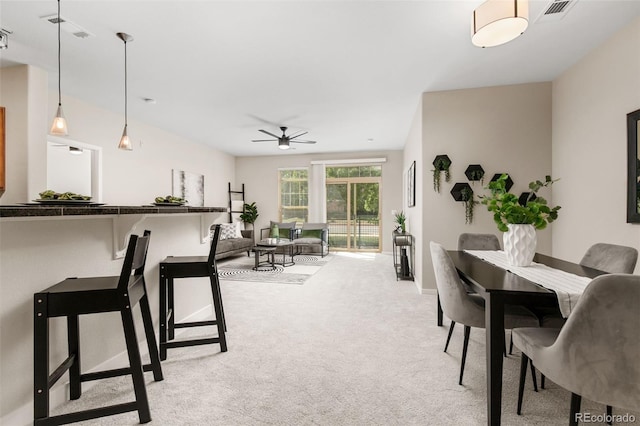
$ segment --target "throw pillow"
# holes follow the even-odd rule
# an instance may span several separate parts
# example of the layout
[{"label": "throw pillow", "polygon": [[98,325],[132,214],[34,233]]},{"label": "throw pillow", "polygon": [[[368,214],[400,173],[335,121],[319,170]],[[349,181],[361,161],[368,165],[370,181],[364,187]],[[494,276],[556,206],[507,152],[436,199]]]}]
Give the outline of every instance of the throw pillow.
[{"label": "throw pillow", "polygon": [[236,233],[235,234],[235,238],[243,238],[243,236],[241,232],[241,222],[235,222],[236,227],[235,229]]},{"label": "throw pillow", "polygon": [[303,229],[301,233],[301,237],[304,238],[316,238],[321,239],[322,235],[322,229]]},{"label": "throw pillow", "polygon": [[227,223],[229,224],[221,224],[220,235],[219,239],[222,240],[228,239],[235,238],[236,234],[236,225],[232,223]]},{"label": "throw pillow", "polygon": [[271,222],[270,227],[269,238],[279,238],[279,224],[276,222]]}]

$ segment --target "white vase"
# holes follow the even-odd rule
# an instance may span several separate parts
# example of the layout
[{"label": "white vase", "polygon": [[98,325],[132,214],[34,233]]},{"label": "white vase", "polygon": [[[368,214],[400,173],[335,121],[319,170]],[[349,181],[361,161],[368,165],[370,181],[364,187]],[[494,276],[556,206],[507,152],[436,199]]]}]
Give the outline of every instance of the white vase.
[{"label": "white vase", "polygon": [[529,224],[507,224],[509,230],[503,234],[503,240],[504,248],[508,263],[513,266],[529,266],[531,263],[535,254],[537,241],[536,231],[534,226]]}]

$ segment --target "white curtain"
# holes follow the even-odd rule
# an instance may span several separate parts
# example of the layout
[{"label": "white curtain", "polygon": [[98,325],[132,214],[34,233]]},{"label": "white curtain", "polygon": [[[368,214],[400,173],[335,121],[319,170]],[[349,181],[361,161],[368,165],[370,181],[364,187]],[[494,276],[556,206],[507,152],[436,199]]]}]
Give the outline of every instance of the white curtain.
[{"label": "white curtain", "polygon": [[309,215],[308,222],[313,223],[322,223],[326,222],[326,171],[325,164],[311,164],[309,180]]}]

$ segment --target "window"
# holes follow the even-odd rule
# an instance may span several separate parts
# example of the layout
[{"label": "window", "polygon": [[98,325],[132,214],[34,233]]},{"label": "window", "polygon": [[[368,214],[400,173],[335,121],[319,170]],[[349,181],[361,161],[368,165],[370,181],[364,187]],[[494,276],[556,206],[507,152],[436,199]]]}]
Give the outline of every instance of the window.
[{"label": "window", "polygon": [[279,183],[280,203],[279,207],[280,215],[280,222],[299,222],[303,223],[308,221],[308,171],[305,167],[304,169],[283,169],[279,170]]},{"label": "window", "polygon": [[327,179],[336,178],[340,178],[375,177],[380,177],[382,174],[382,165],[367,165],[365,166],[327,166],[326,171],[326,175]]}]

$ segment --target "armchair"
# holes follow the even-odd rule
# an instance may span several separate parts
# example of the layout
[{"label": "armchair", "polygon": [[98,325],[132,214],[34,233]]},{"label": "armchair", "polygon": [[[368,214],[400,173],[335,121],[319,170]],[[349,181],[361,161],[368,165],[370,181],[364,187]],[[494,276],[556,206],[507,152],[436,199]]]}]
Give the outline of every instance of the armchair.
[{"label": "armchair", "polygon": [[296,249],[296,254],[307,253],[319,253],[323,258],[329,251],[329,231],[327,223],[304,223],[298,235],[296,232],[296,238],[294,241]]}]

